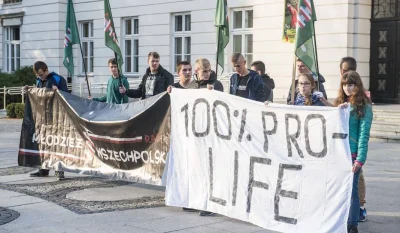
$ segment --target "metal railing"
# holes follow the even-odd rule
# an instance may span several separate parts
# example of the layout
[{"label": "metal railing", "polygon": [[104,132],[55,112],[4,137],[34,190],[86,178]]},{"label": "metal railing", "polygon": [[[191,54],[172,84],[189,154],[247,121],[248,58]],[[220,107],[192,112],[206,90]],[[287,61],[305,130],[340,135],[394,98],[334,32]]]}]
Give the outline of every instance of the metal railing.
[{"label": "metal railing", "polygon": [[[16,95],[20,95],[22,98],[21,104],[25,102],[25,97],[23,91],[23,86],[12,87],[8,87],[4,86],[5,87],[0,87],[0,93],[3,97],[3,109],[6,109],[7,97],[8,96]],[[69,90],[70,90],[72,94],[77,95],[81,97],[88,97],[87,85],[85,81],[80,83],[68,83],[67,86]],[[107,88],[107,82],[103,83],[89,83],[92,95],[105,95]],[[223,84],[225,92],[229,92],[229,79],[232,73],[228,73],[230,74],[225,74],[218,76],[218,80]],[[139,79],[129,80],[129,84],[131,89],[137,88],[141,81],[141,78],[137,78]],[[179,77],[175,77],[175,82],[179,82]],[[35,85],[30,86],[35,88]]]}]

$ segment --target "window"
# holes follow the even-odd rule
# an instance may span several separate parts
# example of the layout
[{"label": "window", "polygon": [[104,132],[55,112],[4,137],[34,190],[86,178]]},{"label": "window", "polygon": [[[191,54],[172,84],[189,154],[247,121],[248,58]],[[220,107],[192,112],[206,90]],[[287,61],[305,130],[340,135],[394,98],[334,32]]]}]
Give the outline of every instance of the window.
[{"label": "window", "polygon": [[81,33],[80,31],[82,45],[83,59],[81,65],[81,72],[84,73],[85,71],[84,69],[86,64],[86,68],[88,73],[92,73],[93,72],[94,64],[94,49],[93,28],[93,22],[81,22]]},{"label": "window", "polygon": [[22,0],[4,0],[4,4],[13,4],[22,2]]},{"label": "window", "polygon": [[191,15],[188,13],[181,14],[175,14],[173,20],[174,24],[173,33],[173,41],[174,43],[173,47],[174,51],[174,57],[173,62],[174,72],[176,72],[176,64],[181,61],[186,61],[191,62],[191,33],[190,35],[191,27]]},{"label": "window", "polygon": [[123,43],[124,49],[123,47],[124,53],[124,72],[127,73],[138,73],[139,71],[139,41],[138,37],[139,33],[139,19],[135,18],[125,18],[127,19],[123,19]]},{"label": "window", "polygon": [[20,29],[19,25],[14,27],[5,27],[4,30],[5,37],[4,44],[4,70],[7,72],[12,72],[20,68],[20,43],[21,45],[20,36]]},{"label": "window", "polygon": [[233,53],[238,53],[236,52],[242,53],[245,57],[249,69],[253,60],[253,36],[252,32],[253,24],[253,9],[235,9],[233,12],[233,25],[232,29],[233,45]]}]

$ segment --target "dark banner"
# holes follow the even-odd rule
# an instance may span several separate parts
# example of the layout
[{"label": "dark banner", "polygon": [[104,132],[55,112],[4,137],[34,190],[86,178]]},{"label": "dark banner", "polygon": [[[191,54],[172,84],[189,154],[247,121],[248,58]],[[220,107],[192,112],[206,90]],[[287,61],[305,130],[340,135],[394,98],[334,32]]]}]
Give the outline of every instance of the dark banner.
[{"label": "dark banner", "polygon": [[82,174],[105,176],[117,179],[156,184],[160,184],[170,143],[170,96],[165,93],[145,100],[122,105],[102,103],[81,98],[62,91],[54,91],[47,89],[32,89],[28,92],[21,134],[18,161],[20,166],[36,166],[44,168],[59,168],[66,171],[78,172]]}]

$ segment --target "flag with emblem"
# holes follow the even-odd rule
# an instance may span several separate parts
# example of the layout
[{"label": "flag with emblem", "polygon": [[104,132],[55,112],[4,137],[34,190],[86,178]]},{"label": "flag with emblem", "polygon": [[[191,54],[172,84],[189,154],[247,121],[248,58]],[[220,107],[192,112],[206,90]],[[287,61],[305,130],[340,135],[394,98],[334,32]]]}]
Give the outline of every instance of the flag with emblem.
[{"label": "flag with emblem", "polygon": [[217,4],[214,24],[217,29],[217,68],[219,64],[223,70],[224,66],[224,49],[227,45],[229,42],[229,25],[227,7],[227,0],[217,0]]},{"label": "flag with emblem", "polygon": [[66,21],[66,27],[64,41],[64,59],[63,63],[66,68],[71,75],[72,77],[74,74],[73,50],[72,46],[75,44],[80,44],[80,40],[78,28],[76,23],[76,19],[72,0],[68,0],[67,8]]},{"label": "flag with emblem", "polygon": [[112,50],[113,50],[116,55],[119,69],[120,73],[122,71],[121,68],[122,68],[123,60],[121,49],[120,50],[119,44],[114,26],[109,0],[104,0],[104,23],[105,41],[105,45],[111,49]]},{"label": "flag with emblem", "polygon": [[315,30],[314,29],[314,22],[317,20],[314,5],[313,0],[300,0],[299,3],[297,24],[296,31],[295,54],[316,76],[318,73],[317,68],[318,70],[316,55],[316,47],[313,40]]}]

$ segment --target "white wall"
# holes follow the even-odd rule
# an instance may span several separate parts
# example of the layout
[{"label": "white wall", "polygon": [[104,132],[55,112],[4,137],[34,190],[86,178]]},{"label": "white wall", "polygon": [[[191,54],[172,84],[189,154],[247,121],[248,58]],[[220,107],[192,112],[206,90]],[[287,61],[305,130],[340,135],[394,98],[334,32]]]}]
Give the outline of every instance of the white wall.
[{"label": "white wall", "polygon": [[[161,56],[161,63],[165,68],[172,70],[173,57],[172,44],[172,13],[191,12],[192,62],[201,57],[207,57],[215,68],[216,37],[214,19],[216,0],[110,0],[113,16],[118,37],[121,43],[121,23],[123,17],[139,17],[139,54],[140,58],[139,67],[139,74],[143,74],[147,66],[147,54],[151,51],[158,51]],[[369,87],[369,55],[371,0],[325,0],[315,2],[317,17],[316,29],[320,72],[326,79],[325,86],[328,92],[328,97],[333,98],[336,94],[339,82],[339,73],[338,67],[340,58],[346,56],[354,56],[358,61],[359,72],[363,79],[365,86]],[[7,12],[24,10],[25,14],[22,30],[22,65],[31,65],[37,60],[41,59],[48,63],[51,69],[63,75],[67,73],[62,63],[63,57],[63,42],[65,22],[66,4],[67,0],[24,0],[22,4],[0,10],[0,14]],[[274,96],[276,100],[282,100],[286,97],[291,80],[294,45],[282,42],[282,29],[284,13],[284,0],[228,0],[230,10],[240,7],[253,7],[254,13],[253,44],[254,42],[254,60],[263,60],[267,66],[267,71],[277,84]],[[104,5],[103,0],[74,0],[77,21],[93,20],[94,26],[94,74],[90,78],[90,82],[106,82],[109,77],[107,62],[109,58],[113,57],[113,52],[104,46]],[[232,70],[229,62],[232,51],[232,38],[226,50],[225,73]],[[80,52],[75,44],[75,74],[79,74]],[[72,78],[74,83],[84,82],[84,76]]]},{"label": "white wall", "polygon": [[[2,5],[0,12],[1,15],[15,13],[25,12],[23,19],[23,23],[21,27],[21,66],[33,65],[34,61],[41,60],[46,62],[51,69],[57,72],[60,72],[60,66],[63,54],[62,48],[62,41],[65,24],[65,16],[61,17],[60,9],[63,4],[59,1],[51,0],[24,0],[21,4]],[[3,35],[0,36],[3,40]],[[2,60],[1,65],[4,65]],[[3,46],[0,47],[3,50]],[[1,53],[3,56],[3,51]]]}]

